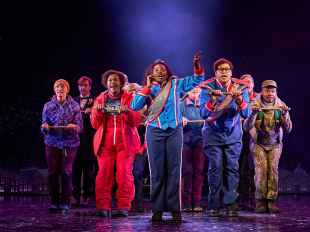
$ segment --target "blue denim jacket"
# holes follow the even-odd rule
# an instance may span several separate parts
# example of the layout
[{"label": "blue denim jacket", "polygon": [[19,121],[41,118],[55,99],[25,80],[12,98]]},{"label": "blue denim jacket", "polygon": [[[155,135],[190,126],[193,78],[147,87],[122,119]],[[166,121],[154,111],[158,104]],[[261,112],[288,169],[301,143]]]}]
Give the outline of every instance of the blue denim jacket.
[{"label": "blue denim jacket", "polygon": [[57,101],[56,96],[53,96],[51,100],[44,105],[42,116],[42,123],[47,123],[51,126],[65,126],[70,123],[78,125],[78,130],[51,129],[49,131],[41,130],[44,135],[44,141],[46,145],[56,147],[62,149],[66,147],[78,147],[80,143],[79,134],[83,126],[82,117],[79,104],[75,101],[73,99],[71,96],[67,96],[67,98],[63,104],[61,104]]},{"label": "blue denim jacket", "polygon": [[[180,109],[182,116],[189,120],[202,120],[202,118],[200,115],[200,109],[199,105],[195,106],[194,102],[192,101],[188,98],[187,98],[180,102]],[[201,130],[203,125],[203,122],[199,122],[201,123],[189,123],[183,128],[184,133],[190,130],[195,130],[195,134],[201,134]]]}]

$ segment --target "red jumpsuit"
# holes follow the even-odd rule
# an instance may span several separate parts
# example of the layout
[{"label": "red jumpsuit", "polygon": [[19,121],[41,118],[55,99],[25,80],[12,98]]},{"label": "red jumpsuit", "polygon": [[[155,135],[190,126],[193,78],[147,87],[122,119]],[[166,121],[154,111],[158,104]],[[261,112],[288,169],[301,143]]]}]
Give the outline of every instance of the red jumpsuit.
[{"label": "red jumpsuit", "polygon": [[[118,209],[129,210],[134,196],[134,180],[132,172],[135,155],[139,150],[140,146],[140,142],[138,132],[136,127],[140,124],[141,120],[140,113],[129,109],[129,111],[118,114],[114,114],[104,113],[97,110],[94,106],[91,115],[91,122],[93,127],[97,130],[94,139],[94,151],[97,157],[99,169],[96,179],[96,208],[99,210],[111,210],[112,194],[112,189],[116,172],[117,191],[116,196]],[[108,92],[102,92],[96,99],[94,105],[101,104],[105,105],[109,100]],[[132,95],[127,92],[123,92],[120,100],[120,104],[130,106]]]}]

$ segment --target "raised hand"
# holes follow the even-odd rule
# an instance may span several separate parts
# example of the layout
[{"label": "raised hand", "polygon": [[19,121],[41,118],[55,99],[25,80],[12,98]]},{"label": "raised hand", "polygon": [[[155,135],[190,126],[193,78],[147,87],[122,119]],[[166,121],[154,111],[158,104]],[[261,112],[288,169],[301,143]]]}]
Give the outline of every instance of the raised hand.
[{"label": "raised hand", "polygon": [[120,110],[121,114],[123,111],[125,113],[129,111],[129,107],[126,105],[122,105],[120,106]]},{"label": "raised hand", "polygon": [[222,96],[223,94],[224,93],[220,90],[212,90],[211,93],[212,95],[217,96]]},{"label": "raised hand", "polygon": [[68,124],[67,127],[68,129],[72,129],[76,130],[77,129],[77,125],[72,123]]},{"label": "raised hand", "polygon": [[151,88],[153,80],[151,79],[153,79],[152,76],[153,75],[148,75],[147,78],[147,82],[146,86],[149,88]]},{"label": "raised hand", "polygon": [[282,114],[284,115],[288,114],[287,113],[290,109],[287,105],[283,103],[284,104],[280,105],[281,111],[282,109]]},{"label": "raised hand", "polygon": [[193,59],[193,64],[195,69],[200,69],[201,67],[201,62],[200,64],[202,52],[200,51],[199,51],[195,53]]},{"label": "raised hand", "polygon": [[230,94],[235,98],[239,97],[242,93],[242,91],[238,89],[239,85],[238,84],[234,84],[232,88],[229,92],[229,94]]},{"label": "raised hand", "polygon": [[258,104],[254,103],[255,104],[251,104],[252,114],[256,114],[261,111],[261,108]]},{"label": "raised hand", "polygon": [[48,122],[47,124],[46,122],[42,124],[41,127],[43,129],[47,131],[49,130],[49,127]]},{"label": "raised hand", "polygon": [[98,104],[94,107],[96,107],[97,111],[103,111],[104,107],[104,105],[102,104]]},{"label": "raised hand", "polygon": [[188,119],[184,117],[182,119],[183,127],[185,127],[188,123]]}]

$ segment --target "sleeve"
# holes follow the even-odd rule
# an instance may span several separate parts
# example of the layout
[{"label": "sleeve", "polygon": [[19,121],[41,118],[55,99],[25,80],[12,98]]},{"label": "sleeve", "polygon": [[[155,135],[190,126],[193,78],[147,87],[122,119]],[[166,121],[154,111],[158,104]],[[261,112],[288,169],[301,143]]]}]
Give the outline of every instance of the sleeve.
[{"label": "sleeve", "polygon": [[140,124],[142,120],[141,113],[133,110],[133,109],[129,108],[131,107],[131,102],[133,101],[133,97],[135,97],[131,94],[128,99],[128,103],[125,104],[128,106],[128,112],[124,114],[125,116],[125,122],[132,127],[138,127]]},{"label": "sleeve", "polygon": [[244,91],[242,94],[242,101],[238,106],[238,110],[243,118],[248,118],[251,114],[251,110],[249,102],[250,102],[249,97],[248,91]]},{"label": "sleeve", "polygon": [[248,132],[253,128],[255,127],[255,122],[257,117],[257,113],[253,113],[247,118],[246,118],[243,124],[243,127],[244,131]]},{"label": "sleeve", "polygon": [[[251,110],[250,114],[249,115],[245,120],[243,124],[243,129],[247,132],[248,132],[253,128],[255,127],[255,123],[258,115],[258,112],[255,112]],[[256,105],[258,104],[257,101],[258,100],[253,100],[256,101],[252,104]],[[248,105],[250,105],[249,103]]]},{"label": "sleeve", "polygon": [[284,132],[289,133],[291,132],[292,128],[292,122],[290,118],[290,115],[287,111],[286,114],[282,116],[281,120],[282,124],[282,125]]},{"label": "sleeve", "polygon": [[[47,111],[48,108],[46,103],[43,108],[42,115],[42,124],[47,123],[49,124],[48,116]],[[42,128],[41,129],[41,133],[45,135],[49,132],[48,131]]]},{"label": "sleeve", "polygon": [[207,89],[203,88],[200,94],[200,114],[203,119],[205,119],[209,117],[212,112],[213,112],[215,107],[215,102],[214,104],[211,100],[210,94],[209,96]]},{"label": "sleeve", "polygon": [[98,129],[103,123],[104,119],[104,115],[103,112],[98,111],[96,108],[96,107],[98,104],[102,104],[102,99],[99,99],[99,97],[95,100],[94,105],[92,109],[90,118],[91,124],[94,129]]},{"label": "sleeve", "polygon": [[73,122],[73,123],[77,125],[77,132],[80,133],[83,129],[83,120],[81,111],[79,105],[76,105],[74,109]]},{"label": "sleeve", "polygon": [[184,101],[186,100],[180,102],[180,112],[182,116],[182,117],[186,117],[185,114],[185,105]]},{"label": "sleeve", "polygon": [[129,125],[133,127],[137,127],[141,124],[142,120],[141,113],[133,110],[129,108],[129,110],[127,114],[126,121]]},{"label": "sleeve", "polygon": [[133,98],[131,102],[131,107],[134,111],[138,111],[142,109],[145,105],[146,104],[146,100],[151,94],[151,88],[149,88],[145,86],[137,93],[136,94]]},{"label": "sleeve", "polygon": [[182,93],[187,92],[199,85],[203,80],[204,82],[204,77],[205,77],[203,72],[199,73],[196,73],[193,75],[185,77],[186,78],[177,79],[177,87],[179,92]]}]

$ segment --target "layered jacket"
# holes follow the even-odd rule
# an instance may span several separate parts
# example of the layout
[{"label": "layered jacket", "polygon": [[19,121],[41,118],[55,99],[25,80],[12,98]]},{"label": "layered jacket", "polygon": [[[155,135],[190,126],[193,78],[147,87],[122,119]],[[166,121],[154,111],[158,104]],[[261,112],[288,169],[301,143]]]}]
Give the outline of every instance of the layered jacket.
[{"label": "layered jacket", "polygon": [[[141,122],[141,116],[140,112],[136,112],[129,108],[129,111],[120,113],[121,114],[115,117],[121,117],[120,125],[116,125],[121,127],[122,131],[122,138],[123,144],[127,152],[134,155],[139,152],[140,146],[140,141],[138,133],[137,128]],[[94,151],[95,155],[100,155],[100,154],[104,148],[103,143],[104,145],[105,136],[107,127],[106,122],[108,117],[106,113],[97,110],[96,107],[99,104],[106,104],[108,97],[108,93],[109,92],[105,91],[98,96],[95,101],[94,106],[91,113],[91,122],[92,126],[96,131],[93,141]],[[129,107],[133,96],[129,93],[123,90],[121,97],[121,105],[125,105]]]},{"label": "layered jacket", "polygon": [[[280,144],[282,144],[283,132],[289,133],[292,129],[292,123],[288,112],[283,116],[281,110],[270,110],[264,111],[256,113],[252,113],[250,117],[245,120],[244,125],[244,130],[248,132],[251,137],[251,141],[257,144],[268,147]],[[268,108],[267,104],[262,101],[261,95],[258,95],[253,103],[255,105],[262,108]],[[286,104],[277,97],[275,101],[271,106],[275,108],[279,108]]]},{"label": "layered jacket", "polygon": [[[205,144],[212,145],[227,145],[232,144],[237,142],[241,142],[242,138],[242,133],[241,118],[247,118],[251,112],[249,102],[249,98],[248,91],[244,90],[242,93],[243,102],[239,105],[233,100],[229,105],[223,112],[221,116],[212,122],[206,122],[203,128],[203,135]],[[217,106],[223,102],[226,96],[219,96],[216,100],[215,104],[212,103],[212,98],[209,92],[210,89],[215,90],[220,90],[223,92],[228,92],[232,88],[235,81],[233,78],[227,87],[221,85],[221,83],[216,78],[212,78],[208,80],[201,84],[202,90],[200,94],[200,114],[203,119],[207,119],[216,110]]]}]

